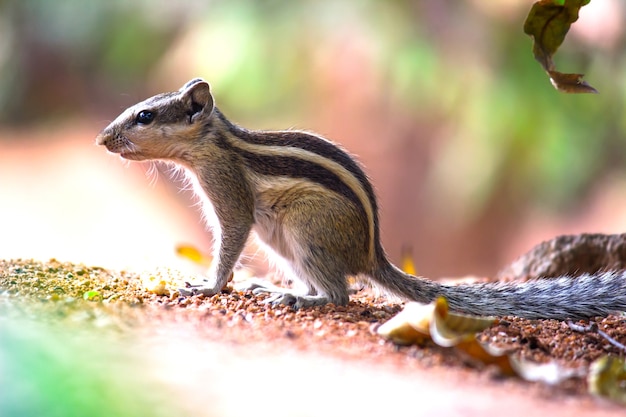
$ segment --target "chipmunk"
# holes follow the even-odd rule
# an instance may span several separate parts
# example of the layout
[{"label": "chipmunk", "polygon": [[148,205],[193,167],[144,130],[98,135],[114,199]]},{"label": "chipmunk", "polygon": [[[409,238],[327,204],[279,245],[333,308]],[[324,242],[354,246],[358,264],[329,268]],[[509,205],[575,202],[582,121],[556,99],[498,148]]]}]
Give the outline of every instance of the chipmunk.
[{"label": "chipmunk", "polygon": [[96,142],[124,159],[136,161],[157,160],[173,163],[183,168],[202,202],[206,220],[214,235],[214,261],[209,272],[210,282],[180,289],[182,295],[200,294],[214,295],[224,288],[251,232],[282,260],[293,276],[307,286],[302,293],[255,281],[239,288],[272,293],[267,301],[299,308],[327,304],[344,305],[349,301],[347,276],[357,276],[403,299],[427,303],[440,296],[447,298],[451,310],[475,315],[500,316],[510,315],[531,318],[578,319],[626,311],[626,281],[624,273],[615,272],[514,283],[487,283],[447,285],[405,273],[391,263],[381,245],[377,201],[372,185],[363,170],[353,157],[339,146],[320,136],[299,131],[252,131],[231,123],[217,108],[208,83],[196,77],[177,91],[159,94],[128,108],[98,135]]}]

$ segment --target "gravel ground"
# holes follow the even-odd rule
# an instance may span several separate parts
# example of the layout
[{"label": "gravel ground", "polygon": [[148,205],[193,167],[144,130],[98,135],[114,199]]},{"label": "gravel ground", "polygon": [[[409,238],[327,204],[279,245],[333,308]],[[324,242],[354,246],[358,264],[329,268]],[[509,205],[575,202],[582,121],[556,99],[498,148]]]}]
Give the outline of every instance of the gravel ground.
[{"label": "gravel ground", "polygon": [[[401,310],[401,305],[392,303],[367,291],[358,292],[346,308],[331,305],[295,311],[288,307],[263,304],[264,297],[230,290],[211,297],[198,296],[183,298],[174,292],[159,295],[146,291],[143,284],[147,277],[137,274],[51,261],[45,263],[26,260],[0,261],[0,315],[6,321],[45,323],[46,328],[90,328],[120,338],[131,336],[145,339],[144,344],[164,346],[173,341],[185,341],[193,333],[192,343],[216,343],[222,347],[255,351],[259,355],[280,353],[328,358],[346,363],[369,364],[397,374],[399,379],[418,372],[434,372],[433,387],[443,374],[443,381],[459,391],[473,392],[477,387],[496,396],[505,394],[512,402],[516,395],[529,399],[529,404],[544,407],[553,403],[558,409],[567,410],[566,404],[581,412],[587,410],[593,415],[616,410],[615,406],[598,401],[588,396],[585,378],[576,378],[551,386],[502,377],[492,368],[483,368],[468,361],[453,350],[430,345],[423,347],[398,347],[378,337],[375,328]],[[526,320],[507,316],[479,335],[479,340],[507,349],[524,358],[540,362],[555,361],[565,367],[585,367],[602,355],[611,354],[623,356],[624,352],[593,329],[574,331],[568,323],[551,320]],[[598,328],[620,343],[626,343],[626,325],[624,317],[611,316],[594,320]],[[174,280],[183,278],[171,271],[162,271],[154,275]],[[389,411],[401,406],[402,400],[389,406]],[[477,415],[490,409],[477,409]],[[588,323],[578,322],[581,327]]]}]

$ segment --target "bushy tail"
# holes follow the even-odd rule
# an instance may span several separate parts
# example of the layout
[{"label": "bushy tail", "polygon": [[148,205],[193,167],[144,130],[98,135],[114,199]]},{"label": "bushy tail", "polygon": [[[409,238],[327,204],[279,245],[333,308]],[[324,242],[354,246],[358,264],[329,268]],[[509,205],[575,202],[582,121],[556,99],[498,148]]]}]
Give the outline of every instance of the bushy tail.
[{"label": "bushy tail", "polygon": [[569,319],[583,319],[626,311],[626,272],[608,272],[591,275],[587,274],[575,277],[546,278],[517,283],[503,283],[499,282],[452,285],[447,285],[406,274],[393,265],[388,263],[370,276],[374,282],[393,294],[417,302],[428,303],[443,295],[447,300],[451,309],[462,313],[485,316],[515,316],[533,319],[543,318],[564,320]]}]

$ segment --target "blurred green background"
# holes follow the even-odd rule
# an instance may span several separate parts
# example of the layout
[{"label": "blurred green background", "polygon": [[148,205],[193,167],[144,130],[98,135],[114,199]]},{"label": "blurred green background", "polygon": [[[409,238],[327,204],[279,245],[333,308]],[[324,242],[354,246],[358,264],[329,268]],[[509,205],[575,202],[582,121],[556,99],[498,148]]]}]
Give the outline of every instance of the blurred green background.
[{"label": "blurred green background", "polygon": [[[626,223],[618,203],[626,197],[624,100],[626,84],[623,23],[626,7],[618,0],[595,0],[585,7],[554,61],[562,72],[582,72],[601,95],[564,95],[553,89],[531,52],[532,41],[521,30],[532,0],[320,1],[241,0],[229,1],[152,1],[0,0],[0,120],[5,133],[0,136],[0,149],[15,142],[16,133],[43,126],[46,132],[81,124],[83,145],[92,149],[94,135],[128,105],[158,92],[176,90],[187,80],[200,75],[211,83],[218,107],[231,119],[250,128],[297,128],[320,132],[358,155],[372,178],[381,200],[384,245],[397,262],[402,247],[411,247],[420,272],[434,277],[451,274],[491,274],[530,246],[557,233],[622,232]],[[21,135],[19,140],[35,152],[40,142]],[[209,238],[197,245],[210,248]],[[170,198],[181,198],[174,190]]]}]

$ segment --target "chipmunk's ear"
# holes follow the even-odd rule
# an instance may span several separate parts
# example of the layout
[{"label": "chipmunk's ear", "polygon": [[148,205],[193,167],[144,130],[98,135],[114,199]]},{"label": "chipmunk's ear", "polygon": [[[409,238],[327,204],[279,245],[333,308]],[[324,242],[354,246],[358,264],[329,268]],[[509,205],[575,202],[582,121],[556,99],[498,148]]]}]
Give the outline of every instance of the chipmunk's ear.
[{"label": "chipmunk's ear", "polygon": [[199,78],[191,80],[187,83],[179,90],[182,101],[187,107],[187,112],[190,117],[190,123],[193,123],[200,115],[208,115],[212,112],[214,104],[209,85],[207,82]]}]

